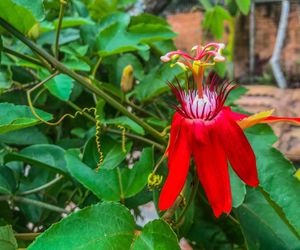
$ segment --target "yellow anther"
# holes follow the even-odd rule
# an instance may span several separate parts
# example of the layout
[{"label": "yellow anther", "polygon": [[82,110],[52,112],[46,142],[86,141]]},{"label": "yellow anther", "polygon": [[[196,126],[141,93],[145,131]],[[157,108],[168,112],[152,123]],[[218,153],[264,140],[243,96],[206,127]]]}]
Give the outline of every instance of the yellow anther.
[{"label": "yellow anther", "polygon": [[160,185],[163,179],[163,177],[159,175],[152,173],[150,175],[149,173],[148,180],[148,188],[149,190],[153,190],[156,187]]}]

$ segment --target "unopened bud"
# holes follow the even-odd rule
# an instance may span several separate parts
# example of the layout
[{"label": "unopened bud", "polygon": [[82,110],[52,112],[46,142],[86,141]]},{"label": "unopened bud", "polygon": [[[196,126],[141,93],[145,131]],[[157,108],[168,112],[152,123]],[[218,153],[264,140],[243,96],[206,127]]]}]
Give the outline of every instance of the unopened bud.
[{"label": "unopened bud", "polygon": [[133,86],[134,77],[133,76],[133,69],[132,65],[129,64],[123,69],[121,81],[120,86],[121,86],[121,90],[125,93],[131,90]]}]

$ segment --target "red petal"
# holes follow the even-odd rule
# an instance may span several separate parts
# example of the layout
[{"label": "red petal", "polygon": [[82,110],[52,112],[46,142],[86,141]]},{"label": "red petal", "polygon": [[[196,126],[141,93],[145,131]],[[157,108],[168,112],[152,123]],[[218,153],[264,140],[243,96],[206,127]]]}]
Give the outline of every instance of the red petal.
[{"label": "red petal", "polygon": [[207,127],[209,135],[209,139],[205,145],[200,143],[195,140],[193,146],[193,154],[197,169],[197,172],[201,183],[205,191],[206,195],[216,217],[219,217],[223,212],[230,213],[232,205],[232,201],[230,183],[227,161],[225,153],[223,148],[217,136],[216,131],[216,125],[208,125],[211,127]]},{"label": "red petal", "polygon": [[171,207],[182,189],[186,180],[188,174],[190,162],[190,158],[191,152],[189,145],[189,130],[190,125],[185,118],[181,122],[177,140],[175,141],[171,151],[170,152],[168,160],[169,171],[167,179],[163,187],[160,195],[159,202],[158,206],[160,210],[165,210]]},{"label": "red petal", "polygon": [[256,187],[259,183],[257,171],[256,166],[256,159],[253,151],[247,139],[242,130],[236,122],[225,112],[220,113],[220,117],[222,124],[222,128],[218,130],[220,138],[226,153],[228,159],[232,167],[239,177],[247,184],[251,186]]},{"label": "red petal", "polygon": [[199,119],[194,119],[193,121],[194,131],[193,129],[194,138],[200,143],[201,143],[205,144],[209,138],[209,136],[205,127],[206,126],[203,120]]},{"label": "red petal", "polygon": [[231,108],[226,106],[227,107],[223,107],[223,110],[226,110],[227,115],[229,115],[233,120],[238,121],[242,120],[243,119],[248,117],[248,115],[237,112],[232,111]]},{"label": "red petal", "polygon": [[172,122],[170,132],[170,141],[167,149],[166,152],[167,156],[173,150],[175,143],[178,137],[178,133],[180,128],[180,124],[183,118],[178,112],[175,112]]},{"label": "red petal", "polygon": [[280,117],[270,116],[266,118],[262,123],[280,122],[290,122],[294,123],[298,125],[300,124],[300,118],[283,117]]}]

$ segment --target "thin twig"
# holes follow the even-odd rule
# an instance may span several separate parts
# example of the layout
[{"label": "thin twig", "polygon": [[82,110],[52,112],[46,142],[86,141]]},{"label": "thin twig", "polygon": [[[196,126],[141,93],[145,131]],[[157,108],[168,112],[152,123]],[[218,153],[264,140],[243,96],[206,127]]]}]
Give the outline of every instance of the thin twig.
[{"label": "thin twig", "polygon": [[33,57],[23,54],[22,54],[18,52],[5,47],[2,50],[3,52],[17,57],[24,60],[40,66],[44,66],[43,63]]},{"label": "thin twig", "polygon": [[14,235],[16,239],[20,240],[31,241],[35,240],[35,238],[39,236],[42,233],[15,233]]},{"label": "thin twig", "polygon": [[97,61],[97,62],[92,71],[92,78],[95,79],[96,74],[99,67],[101,63],[102,59],[102,57],[100,56]]},{"label": "thin twig", "polygon": [[11,200],[17,202],[23,203],[40,207],[53,211],[60,213],[64,213],[68,214],[69,212],[66,210],[62,208],[55,206],[54,205],[39,201],[31,199],[30,199],[23,197],[7,195],[3,195],[5,196],[0,196],[0,201],[7,201]]},{"label": "thin twig", "polygon": [[62,176],[59,176],[49,182],[44,184],[44,185],[38,187],[30,190],[19,193],[18,195],[25,196],[23,195],[28,195],[42,191],[52,186],[58,182],[65,177]]},{"label": "thin twig", "polygon": [[63,18],[66,4],[67,4],[64,0],[60,0],[60,7],[58,23],[56,31],[55,48],[55,58],[58,59],[59,59],[59,43],[60,33],[62,25]]}]

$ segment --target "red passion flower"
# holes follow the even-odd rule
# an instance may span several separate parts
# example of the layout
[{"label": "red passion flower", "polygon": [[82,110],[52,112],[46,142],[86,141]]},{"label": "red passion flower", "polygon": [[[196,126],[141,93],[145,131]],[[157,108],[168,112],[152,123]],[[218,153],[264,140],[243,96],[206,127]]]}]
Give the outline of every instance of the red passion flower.
[{"label": "red passion flower", "polygon": [[216,217],[218,217],[223,213],[230,213],[232,206],[232,200],[228,167],[228,160],[237,175],[249,186],[256,187],[259,183],[256,165],[256,159],[253,151],[242,129],[259,123],[281,121],[288,121],[300,123],[300,118],[272,117],[272,111],[261,112],[255,115],[249,116],[231,111],[230,107],[224,106],[227,96],[237,85],[227,81],[220,81],[218,77],[212,74],[203,82],[204,67],[226,59],[220,54],[225,45],[216,43],[210,43],[203,47],[197,46],[193,48],[196,56],[191,56],[181,51],[174,51],[167,54],[160,59],[165,62],[178,59],[176,63],[184,69],[192,72],[193,81],[187,80],[186,90],[178,83],[168,83],[179,104],[174,106],[176,111],[172,120],[169,145],[166,154],[168,158],[168,176],[161,192],[158,205],[160,210],[165,210],[171,207],[180,193],[185,183],[189,170],[191,156],[196,166],[198,177]]}]

